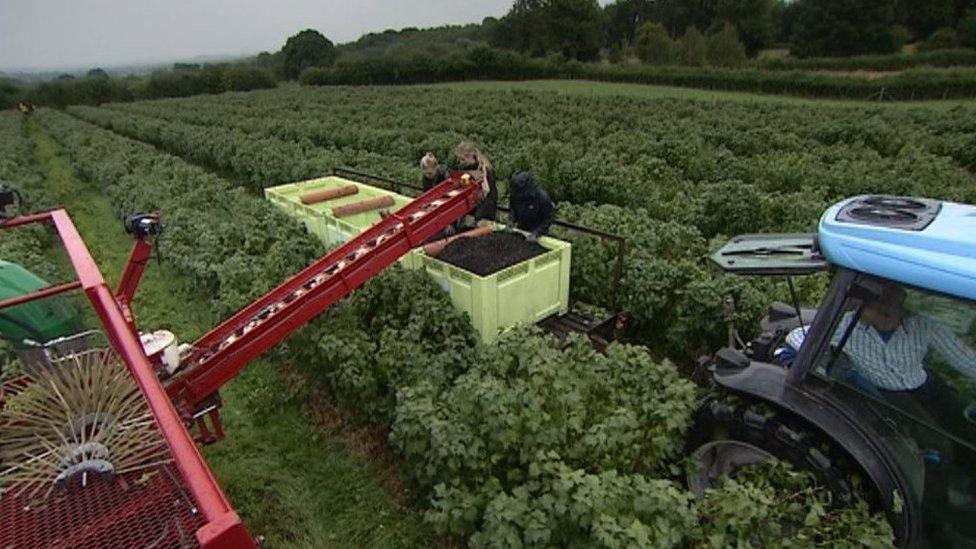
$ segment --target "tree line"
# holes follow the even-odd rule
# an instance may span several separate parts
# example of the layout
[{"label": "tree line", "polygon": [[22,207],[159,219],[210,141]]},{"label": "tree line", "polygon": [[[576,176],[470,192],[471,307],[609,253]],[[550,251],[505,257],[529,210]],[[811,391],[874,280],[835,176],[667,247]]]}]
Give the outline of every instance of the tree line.
[{"label": "tree line", "polygon": [[644,27],[649,24],[658,26],[674,41],[691,32],[715,34],[727,26],[734,28],[747,54],[754,57],[761,49],[775,46],[789,48],[790,52],[798,57],[843,56],[895,52],[908,42],[921,42],[931,49],[961,47],[976,48],[976,3],[971,0],[618,0],[602,8],[596,0],[516,0],[508,14],[498,21],[486,20],[483,24],[491,27],[491,44],[497,47],[513,49],[534,56],[557,54],[583,61],[596,60],[605,52],[625,49],[634,45]]},{"label": "tree line", "polygon": [[[590,77],[644,81],[660,81],[660,75],[635,75],[626,62],[632,58],[651,65],[737,67],[766,48],[788,49],[792,57],[756,63],[757,69],[843,68],[851,63],[825,59],[852,56],[860,69],[885,70],[915,67],[914,57],[897,54],[907,42],[917,43],[918,57],[938,61],[933,65],[972,66],[972,56],[959,48],[976,48],[976,0],[617,0],[603,7],[595,0],[517,0],[502,18],[487,17],[479,24],[369,33],[354,42],[337,46],[316,30],[305,29],[288,38],[280,50],[231,64],[181,64],[141,77],[110,78],[103,69],[93,69],[83,76],[66,75],[25,90],[13,82],[0,79],[0,108],[9,108],[24,100],[55,107],[271,88],[280,80],[298,80],[306,71],[305,83],[397,83],[484,78]],[[954,96],[969,96],[969,78],[953,80]],[[613,67],[579,67],[570,63],[600,61],[615,65],[629,76],[617,75]],[[748,87],[771,88],[764,75],[750,75]],[[914,98],[920,89],[914,81],[904,93]],[[941,84],[921,93],[944,95]],[[722,87],[739,88],[741,84],[724,82]],[[837,95],[838,86],[831,86],[827,95]],[[858,89],[855,95],[875,93]]]}]

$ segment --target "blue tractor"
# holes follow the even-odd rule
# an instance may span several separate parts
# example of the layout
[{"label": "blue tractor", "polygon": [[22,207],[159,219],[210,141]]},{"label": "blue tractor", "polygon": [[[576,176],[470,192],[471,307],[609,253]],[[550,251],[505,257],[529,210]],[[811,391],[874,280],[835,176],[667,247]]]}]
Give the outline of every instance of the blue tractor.
[{"label": "blue tractor", "polygon": [[900,547],[976,547],[976,297],[976,207],[928,199],[861,195],[830,207],[821,218],[817,234],[747,235],[734,238],[711,257],[727,273],[788,277],[808,274],[828,271],[831,283],[818,309],[802,309],[797,302],[774,304],[762,324],[762,335],[747,343],[736,343],[734,327],[730,328],[730,346],[719,351],[707,366],[714,391],[700,411],[689,441],[688,485],[698,492],[714,486],[741,468],[782,459],[811,474],[842,505],[853,500],[856,491],[887,513]]}]

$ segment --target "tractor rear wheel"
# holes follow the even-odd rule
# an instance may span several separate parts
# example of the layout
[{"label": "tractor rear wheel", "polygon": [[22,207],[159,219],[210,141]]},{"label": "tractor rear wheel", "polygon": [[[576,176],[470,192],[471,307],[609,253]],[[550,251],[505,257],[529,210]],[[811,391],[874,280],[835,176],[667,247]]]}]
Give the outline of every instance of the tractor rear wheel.
[{"label": "tractor rear wheel", "polygon": [[791,464],[795,469],[811,473],[817,484],[831,491],[833,503],[842,507],[854,502],[854,488],[859,469],[838,445],[800,419],[767,403],[731,395],[721,395],[709,400],[699,410],[694,427],[686,443],[686,453],[689,457],[686,479],[689,488],[697,494],[703,493],[706,489],[718,487],[724,477],[733,477],[737,471],[745,467],[766,464],[778,459]]}]

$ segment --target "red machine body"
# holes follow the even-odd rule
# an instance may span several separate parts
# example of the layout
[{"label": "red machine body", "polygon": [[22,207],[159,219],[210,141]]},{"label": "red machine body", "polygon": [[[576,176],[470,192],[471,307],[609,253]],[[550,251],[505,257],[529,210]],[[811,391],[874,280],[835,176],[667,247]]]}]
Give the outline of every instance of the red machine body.
[{"label": "red machine body", "polygon": [[[144,352],[129,305],[151,252],[151,246],[139,234],[117,292],[111,292],[66,211],[62,210],[14,218],[0,224],[0,230],[35,223],[50,223],[59,235],[78,279],[0,302],[0,309],[77,289],[83,290],[102,323],[103,331],[137,383],[172,456],[172,466],[166,464],[146,486],[131,478],[117,478],[111,482],[83,487],[75,483],[39,508],[16,498],[0,498],[0,545],[115,546],[158,544],[185,545],[190,530],[197,545],[216,548],[254,546],[254,542],[209,470],[186,426],[195,423],[201,428],[200,441],[209,442],[221,438],[218,389],[237,375],[249,363],[414,248],[472,210],[477,202],[481,184],[457,177],[440,184],[346,244],[330,252],[199,339],[173,375],[162,382]],[[216,435],[211,435],[203,420],[206,415],[213,423]],[[186,506],[176,511],[173,502],[182,499]],[[16,392],[16,382],[5,388]]]}]

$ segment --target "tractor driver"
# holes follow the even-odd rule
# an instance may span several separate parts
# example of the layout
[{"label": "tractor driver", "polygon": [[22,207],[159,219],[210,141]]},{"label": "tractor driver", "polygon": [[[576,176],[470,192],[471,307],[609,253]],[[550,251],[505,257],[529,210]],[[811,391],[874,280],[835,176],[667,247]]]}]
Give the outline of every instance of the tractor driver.
[{"label": "tractor driver", "polygon": [[905,311],[906,290],[897,284],[882,281],[880,296],[863,304],[859,321],[851,328],[854,312],[845,313],[832,337],[832,346],[836,347],[843,344],[843,353],[849,358],[853,368],[848,377],[851,383],[877,395],[908,412],[926,417],[934,411],[940,415],[958,413],[953,391],[923,364],[930,350],[934,350],[955,369],[976,381],[976,353],[941,322],[927,315]]}]

